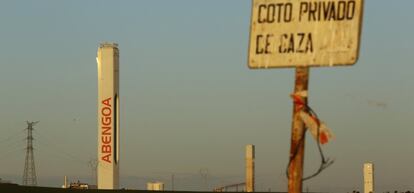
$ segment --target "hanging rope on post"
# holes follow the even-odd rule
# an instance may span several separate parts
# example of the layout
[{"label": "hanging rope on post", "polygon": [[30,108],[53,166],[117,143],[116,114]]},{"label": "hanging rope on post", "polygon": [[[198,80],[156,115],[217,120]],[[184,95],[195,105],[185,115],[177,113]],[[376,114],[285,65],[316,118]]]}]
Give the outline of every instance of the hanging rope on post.
[{"label": "hanging rope on post", "polygon": [[[310,132],[317,142],[318,151],[319,151],[321,159],[321,163],[318,170],[313,174],[309,176],[302,178],[302,182],[303,181],[310,179],[316,176],[322,172],[326,168],[333,164],[334,160],[328,159],[325,158],[321,145],[328,143],[333,137],[331,130],[319,119],[315,111],[311,108],[303,101],[302,97],[308,94],[305,92],[298,92],[300,93],[295,93],[291,95],[292,100],[298,108],[296,110],[306,127]],[[289,179],[289,171],[288,169],[296,156],[298,152],[298,147],[291,156],[286,170],[286,175]],[[305,135],[303,135],[299,143],[303,143]]]}]

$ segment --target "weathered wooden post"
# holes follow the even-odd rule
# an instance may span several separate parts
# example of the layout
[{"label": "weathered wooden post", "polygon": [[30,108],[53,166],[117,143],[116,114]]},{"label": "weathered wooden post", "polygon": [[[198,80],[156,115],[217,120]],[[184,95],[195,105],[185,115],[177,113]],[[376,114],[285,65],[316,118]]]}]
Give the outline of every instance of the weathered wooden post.
[{"label": "weathered wooden post", "polygon": [[[291,132],[291,136],[290,159],[289,157],[290,162],[288,170],[289,175],[288,178],[288,187],[289,193],[297,193],[302,192],[302,184],[304,159],[305,143],[305,135],[306,129],[304,124],[300,117],[299,113],[302,107],[302,104],[293,103],[292,129]],[[294,93],[307,93],[308,88],[309,74],[309,67],[297,67],[295,74],[295,84]],[[301,96],[304,103],[307,104],[307,94]]]}]

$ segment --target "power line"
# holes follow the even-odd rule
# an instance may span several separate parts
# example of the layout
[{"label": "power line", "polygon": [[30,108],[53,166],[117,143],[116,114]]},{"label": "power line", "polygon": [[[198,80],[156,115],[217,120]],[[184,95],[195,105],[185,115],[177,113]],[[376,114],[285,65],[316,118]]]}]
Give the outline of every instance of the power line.
[{"label": "power line", "polygon": [[8,136],[8,137],[1,139],[0,140],[0,144],[5,143],[13,142],[13,140],[17,139],[15,138],[20,138],[23,134],[20,130],[19,132],[13,133]]}]

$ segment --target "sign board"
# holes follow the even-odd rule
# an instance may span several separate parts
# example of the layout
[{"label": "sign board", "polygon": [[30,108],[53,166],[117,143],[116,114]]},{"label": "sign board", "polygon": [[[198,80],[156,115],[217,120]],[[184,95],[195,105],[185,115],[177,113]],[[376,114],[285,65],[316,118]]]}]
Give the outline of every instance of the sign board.
[{"label": "sign board", "polygon": [[248,60],[248,66],[251,68],[271,68],[290,67],[307,66],[311,67],[316,66],[327,66],[352,65],[356,62],[358,58],[363,9],[363,0],[253,0],[252,10]]}]

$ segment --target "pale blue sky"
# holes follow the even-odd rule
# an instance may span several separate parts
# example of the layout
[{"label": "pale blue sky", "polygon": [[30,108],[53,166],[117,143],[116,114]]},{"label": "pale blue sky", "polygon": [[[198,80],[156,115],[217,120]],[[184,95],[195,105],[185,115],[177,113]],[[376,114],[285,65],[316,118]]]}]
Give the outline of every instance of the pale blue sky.
[{"label": "pale blue sky", "polygon": [[[167,184],[170,174],[175,173],[182,189],[194,189],[187,183],[200,183],[184,176],[198,176],[199,168],[209,168],[209,188],[244,180],[244,145],[251,143],[256,145],[258,189],[264,191],[268,189],[285,191],[287,186],[284,173],[288,158],[292,105],[289,96],[293,89],[294,69],[251,70],[247,69],[247,52],[251,5],[251,0],[195,0],[84,1],[50,1],[0,1],[0,123],[0,178],[13,178],[20,184],[24,163],[24,130],[26,120],[39,120],[35,134],[35,157],[40,186],[59,186],[50,178],[60,180],[63,175],[88,179],[90,172],[86,162],[96,156],[97,131],[96,120],[97,76],[95,58],[98,44],[103,41],[119,42],[121,70],[121,127],[122,131],[121,172],[123,186],[142,189],[132,179],[164,178]],[[373,160],[376,168],[377,189],[382,190],[414,190],[414,158],[412,117],[414,113],[414,82],[413,77],[414,25],[413,0],[366,0],[365,7],[360,59],[353,67],[312,68],[310,79],[310,104],[323,120],[333,129],[336,139],[324,147],[328,156],[336,159],[336,163],[316,178],[304,184],[311,191],[325,191],[346,192],[358,188],[362,191],[362,163]],[[316,169],[318,163],[317,150],[312,138],[308,136],[305,166],[307,174]]]}]

